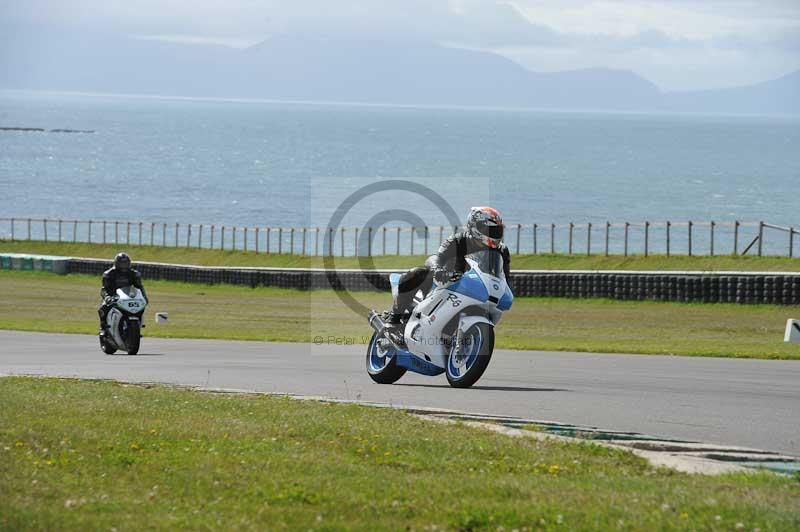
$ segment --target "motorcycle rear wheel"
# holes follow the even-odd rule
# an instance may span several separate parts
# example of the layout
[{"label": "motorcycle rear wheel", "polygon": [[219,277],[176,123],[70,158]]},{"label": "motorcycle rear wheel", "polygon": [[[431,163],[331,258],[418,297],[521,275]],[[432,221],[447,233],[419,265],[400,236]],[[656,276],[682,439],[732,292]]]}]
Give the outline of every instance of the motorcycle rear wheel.
[{"label": "motorcycle rear wheel", "polygon": [[110,355],[114,354],[118,350],[111,343],[107,342],[104,335],[100,335],[99,338],[100,346],[102,350],[105,354]]},{"label": "motorcycle rear wheel", "polygon": [[369,375],[374,382],[381,384],[391,384],[397,381],[406,373],[407,369],[397,365],[396,347],[393,346],[389,348],[392,352],[381,353],[380,348],[377,342],[381,338],[376,331],[372,337],[368,346],[366,358],[366,368]]}]

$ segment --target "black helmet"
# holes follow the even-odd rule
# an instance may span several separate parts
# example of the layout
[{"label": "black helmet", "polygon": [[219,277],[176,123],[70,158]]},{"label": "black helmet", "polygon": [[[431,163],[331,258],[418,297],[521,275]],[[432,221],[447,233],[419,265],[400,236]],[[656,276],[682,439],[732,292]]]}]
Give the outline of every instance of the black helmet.
[{"label": "black helmet", "polygon": [[503,238],[504,226],[502,219],[499,213],[496,209],[489,207],[473,207],[470,211],[467,222],[467,230],[471,237],[490,248],[498,248]]},{"label": "black helmet", "polygon": [[114,261],[114,267],[119,270],[125,272],[129,270],[131,266],[131,260],[129,256],[125,252],[120,252],[115,256]]}]

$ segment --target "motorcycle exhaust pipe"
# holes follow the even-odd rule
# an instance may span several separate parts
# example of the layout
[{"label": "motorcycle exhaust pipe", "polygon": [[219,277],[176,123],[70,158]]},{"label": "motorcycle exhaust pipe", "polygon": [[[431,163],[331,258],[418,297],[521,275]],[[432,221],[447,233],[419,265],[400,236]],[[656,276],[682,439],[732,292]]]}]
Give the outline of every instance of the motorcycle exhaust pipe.
[{"label": "motorcycle exhaust pipe", "polygon": [[370,325],[377,333],[382,335],[384,330],[386,326],[378,312],[374,310],[371,310],[368,317],[369,323]]}]

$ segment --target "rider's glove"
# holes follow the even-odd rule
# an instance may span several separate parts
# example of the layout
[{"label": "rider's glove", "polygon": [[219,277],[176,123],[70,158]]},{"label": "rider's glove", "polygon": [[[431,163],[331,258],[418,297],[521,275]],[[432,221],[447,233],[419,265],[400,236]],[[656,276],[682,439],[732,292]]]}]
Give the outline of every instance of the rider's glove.
[{"label": "rider's glove", "polygon": [[461,272],[452,272],[442,268],[439,268],[434,271],[434,278],[438,283],[443,284],[449,282],[454,282],[461,278],[462,274]]},{"label": "rider's glove", "polygon": [[113,302],[113,297],[111,296],[106,296],[104,299],[104,303],[107,305],[111,305]]}]

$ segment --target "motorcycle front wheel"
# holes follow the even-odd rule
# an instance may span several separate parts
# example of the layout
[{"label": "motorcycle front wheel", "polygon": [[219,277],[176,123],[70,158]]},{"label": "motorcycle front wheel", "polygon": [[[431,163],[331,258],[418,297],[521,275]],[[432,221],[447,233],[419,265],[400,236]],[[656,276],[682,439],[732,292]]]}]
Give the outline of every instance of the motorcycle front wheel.
[{"label": "motorcycle front wheel", "polygon": [[139,352],[141,336],[140,323],[139,321],[128,321],[127,324],[125,340],[126,340],[127,351],[128,355],[135,355]]},{"label": "motorcycle front wheel", "polygon": [[[406,368],[398,366],[396,358],[397,348],[387,340],[375,332],[372,337],[368,345],[366,360],[366,368],[368,373],[372,380],[380,384],[392,384],[401,378],[406,372]],[[384,340],[383,344],[379,343],[379,340]]]},{"label": "motorcycle front wheel", "polygon": [[468,388],[478,381],[488,367],[494,349],[494,329],[490,324],[481,322],[473,325],[463,333],[461,345],[457,347],[453,341],[447,360],[446,373],[447,380],[452,387],[459,388]]}]

